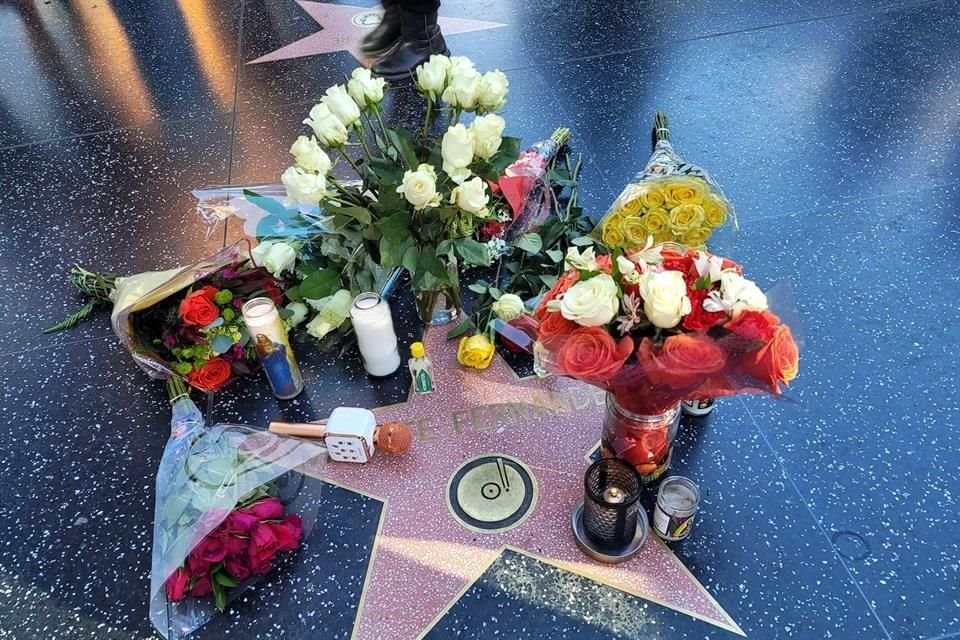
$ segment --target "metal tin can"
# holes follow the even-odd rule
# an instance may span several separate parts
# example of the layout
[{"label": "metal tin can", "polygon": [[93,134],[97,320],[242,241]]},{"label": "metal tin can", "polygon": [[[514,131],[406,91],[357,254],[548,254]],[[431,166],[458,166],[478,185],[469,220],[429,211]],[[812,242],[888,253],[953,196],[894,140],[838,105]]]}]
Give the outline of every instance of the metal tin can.
[{"label": "metal tin can", "polygon": [[682,408],[684,413],[690,416],[700,417],[705,416],[711,413],[715,406],[715,400],[710,398],[688,401],[682,401]]},{"label": "metal tin can", "polygon": [[653,512],[653,530],[662,539],[668,541],[679,541],[688,537],[694,523],[694,519],[699,507],[700,495],[698,486],[687,478],[680,476],[672,476],[664,479],[659,488],[657,502]]}]

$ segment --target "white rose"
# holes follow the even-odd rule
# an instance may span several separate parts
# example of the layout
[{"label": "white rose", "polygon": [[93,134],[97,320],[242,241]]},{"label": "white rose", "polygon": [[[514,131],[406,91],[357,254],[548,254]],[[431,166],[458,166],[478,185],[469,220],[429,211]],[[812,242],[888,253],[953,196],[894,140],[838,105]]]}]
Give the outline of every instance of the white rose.
[{"label": "white rose", "polygon": [[452,77],[442,95],[444,101],[448,102],[452,106],[467,111],[474,111],[479,103],[481,83],[481,76],[476,70],[469,68],[461,71]]},{"label": "white rose", "polygon": [[505,120],[497,114],[489,114],[475,119],[470,128],[474,143],[474,152],[477,157],[488,160],[497,153],[502,142],[502,133],[505,127]]},{"label": "white rose", "polygon": [[486,192],[486,183],[481,177],[476,177],[471,180],[466,181],[458,187],[454,188],[451,194],[450,202],[457,205],[461,209],[469,213],[478,214],[485,216],[487,212],[486,207],[489,201],[489,197]]},{"label": "white rose", "polygon": [[346,143],[348,137],[348,133],[344,125],[330,110],[326,104],[317,104],[311,109],[309,117],[302,122],[312,127],[321,145],[329,147],[339,147]]},{"label": "white rose", "polygon": [[575,284],[563,295],[559,307],[563,317],[582,326],[591,327],[597,327],[607,324],[613,320],[619,309],[618,288],[612,277],[606,274],[601,274]]},{"label": "white rose", "polygon": [[327,105],[331,113],[346,127],[353,126],[360,118],[360,110],[357,104],[347,91],[342,85],[334,85],[326,90],[325,95],[321,100],[321,103]]},{"label": "white rose", "polygon": [[308,172],[296,167],[288,167],[281,176],[281,180],[286,188],[288,198],[292,201],[304,205],[318,205],[326,192],[326,179],[324,175]]},{"label": "white rose", "polygon": [[406,199],[417,211],[439,205],[440,197],[436,188],[436,181],[437,177],[435,169],[429,164],[420,164],[416,171],[406,171],[403,180],[403,184],[395,190],[404,195]]},{"label": "white rose", "polygon": [[294,156],[297,166],[307,171],[318,172],[322,174],[327,174],[331,166],[331,162],[328,156],[319,145],[314,137],[309,138],[305,136],[299,136],[290,149],[290,154]]},{"label": "white rose", "polygon": [[385,80],[379,77],[375,78],[369,69],[358,67],[352,72],[351,77],[347,84],[347,91],[357,104],[366,107],[378,104],[381,102],[384,96]]},{"label": "white rose", "polygon": [[318,310],[318,314],[306,325],[307,332],[315,338],[320,339],[327,335],[330,331],[339,328],[348,317],[353,298],[349,291],[342,289],[331,296],[317,300],[306,300],[309,304]]},{"label": "white rose", "polygon": [[421,93],[428,96],[431,101],[438,99],[443,93],[447,84],[447,74],[451,64],[450,59],[446,56],[434,54],[430,56],[429,60],[416,69],[416,75],[417,87]]},{"label": "white rose", "polygon": [[453,56],[449,58],[449,64],[447,68],[447,78],[449,84],[456,76],[473,71],[475,72],[475,66],[472,60],[464,56]]},{"label": "white rose", "polygon": [[644,313],[653,325],[660,328],[671,328],[679,324],[683,317],[691,312],[691,303],[686,294],[686,285],[683,276],[680,272],[671,270],[660,272],[647,272],[640,278],[639,289],[640,295],[644,301]]},{"label": "white rose", "polygon": [[449,128],[443,137],[441,145],[441,153],[443,161],[443,170],[457,182],[462,183],[471,173],[467,168],[473,160],[474,152],[474,146],[472,134],[462,123]]},{"label": "white rose", "polygon": [[509,322],[518,318],[524,315],[525,311],[524,303],[520,297],[514,294],[506,293],[501,296],[492,306],[492,310],[497,316],[497,317],[505,322]]},{"label": "white rose", "polygon": [[593,247],[588,247],[581,252],[575,245],[568,248],[566,256],[566,263],[576,269],[582,271],[595,271],[599,270],[599,265],[597,261]]},{"label": "white rose", "polygon": [[508,90],[509,83],[505,74],[499,70],[494,70],[484,74],[481,81],[479,98],[480,106],[489,111],[495,111],[501,109],[506,102],[506,97]]},{"label": "white rose", "polygon": [[283,242],[274,242],[263,261],[263,265],[270,273],[276,277],[280,277],[282,273],[293,269],[296,259],[296,252],[294,248],[288,244]]},{"label": "white rose", "polygon": [[284,307],[293,314],[287,319],[291,327],[297,327],[305,320],[309,310],[306,304],[302,302],[292,302]]},{"label": "white rose", "polygon": [[277,241],[268,240],[261,242],[251,250],[251,257],[257,266],[263,266],[272,246]]},{"label": "white rose", "polygon": [[721,285],[720,294],[725,309],[735,317],[745,310],[762,311],[768,309],[768,304],[766,296],[754,282],[743,277],[734,271],[727,271],[721,272],[720,281]]}]

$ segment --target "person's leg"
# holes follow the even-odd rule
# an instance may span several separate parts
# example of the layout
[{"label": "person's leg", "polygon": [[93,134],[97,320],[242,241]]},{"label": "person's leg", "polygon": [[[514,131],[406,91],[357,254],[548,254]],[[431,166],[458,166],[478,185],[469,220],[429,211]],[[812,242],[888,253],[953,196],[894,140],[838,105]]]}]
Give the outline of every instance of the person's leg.
[{"label": "person's leg", "polygon": [[391,50],[373,66],[373,72],[390,80],[399,80],[410,77],[412,70],[424,62],[433,54],[450,54],[437,23],[437,10],[440,4],[439,0],[398,0],[400,13],[402,40],[401,45]]},{"label": "person's leg", "polygon": [[364,38],[361,48],[363,53],[371,57],[380,57],[401,42],[400,3],[396,0],[382,0],[384,14],[381,21],[373,31]]}]

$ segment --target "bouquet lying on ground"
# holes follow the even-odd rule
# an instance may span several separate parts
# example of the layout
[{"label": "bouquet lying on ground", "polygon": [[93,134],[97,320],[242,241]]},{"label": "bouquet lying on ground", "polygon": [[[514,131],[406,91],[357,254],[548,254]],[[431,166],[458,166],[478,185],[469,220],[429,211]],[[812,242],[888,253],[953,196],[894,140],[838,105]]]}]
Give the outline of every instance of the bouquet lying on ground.
[{"label": "bouquet lying on ground", "polygon": [[309,537],[318,516],[321,482],[294,471],[303,464],[322,462],[327,451],[314,444],[248,427],[233,425],[206,427],[198,409],[189,398],[185,385],[176,377],[167,382],[173,407],[172,432],[161,461],[156,483],[156,502],[152,561],[150,614],[152,623],[163,636],[170,639],[183,638],[207,622],[277,565],[291,563],[303,541]]},{"label": "bouquet lying on ground", "polygon": [[[235,214],[246,217],[245,231],[273,247],[291,247],[297,257],[288,275],[298,283],[287,292],[289,297],[327,316],[323,321],[308,323],[307,330],[318,338],[346,325],[346,313],[334,296],[346,300],[363,291],[378,290],[396,269],[406,269],[422,307],[421,315],[442,297],[452,306],[460,307],[459,267],[488,266],[513,245],[530,246],[537,219],[526,221],[507,239],[516,212],[542,215],[543,206],[524,208],[540,175],[522,183],[503,181],[506,169],[518,160],[520,140],[503,135],[507,123],[496,113],[505,104],[509,81],[501,71],[478,72],[468,58],[434,56],[415,70],[416,87],[425,100],[424,120],[412,130],[385,120],[383,102],[387,86],[364,68],[354,70],[347,84],[330,87],[305,121],[314,135],[298,137],[289,151],[296,162],[281,175],[286,201],[281,201],[275,185],[247,189],[240,194],[217,189],[198,193],[203,218],[213,223]],[[549,155],[565,141],[569,133],[559,129],[553,138],[535,152]],[[343,163],[355,173],[353,181],[338,180],[332,170],[335,163]],[[518,179],[523,166],[538,170],[531,156],[525,164],[515,165]],[[252,213],[245,204],[253,204],[264,213]],[[464,114],[473,114],[472,122],[464,122]]]},{"label": "bouquet lying on ground", "polygon": [[696,248],[703,248],[713,231],[731,218],[735,219],[734,212],[719,186],[704,169],[683,161],[673,150],[666,116],[659,111],[655,118],[653,137],[654,146],[653,153],[646,165],[623,190],[599,224],[595,233],[596,238],[611,249],[635,250],[643,247],[651,235],[657,243],[673,242]]},{"label": "bouquet lying on ground", "polygon": [[537,354],[547,371],[577,378],[611,391],[621,406],[639,415],[657,415],[684,400],[713,398],[746,392],[780,394],[780,385],[791,381],[798,374],[798,348],[790,328],[768,309],[767,297],[754,282],[744,278],[741,266],[727,259],[673,244],[649,246],[628,256],[596,256],[593,249],[571,248],[566,259],[570,269],[543,298],[532,318],[518,318],[500,332],[513,342],[531,345],[528,337],[537,342]]},{"label": "bouquet lying on ground", "polygon": [[149,272],[127,277],[95,274],[76,266],[71,273],[71,282],[90,299],[82,311],[51,329],[56,330],[74,325],[98,304],[113,304],[112,323],[114,330],[139,365],[152,377],[182,376],[193,387],[207,392],[219,390],[237,378],[249,375],[259,368],[259,360],[244,324],[240,309],[248,299],[266,295],[279,305],[283,302],[283,281],[273,276],[266,268],[253,266],[239,242],[209,258],[189,266],[158,272]]}]

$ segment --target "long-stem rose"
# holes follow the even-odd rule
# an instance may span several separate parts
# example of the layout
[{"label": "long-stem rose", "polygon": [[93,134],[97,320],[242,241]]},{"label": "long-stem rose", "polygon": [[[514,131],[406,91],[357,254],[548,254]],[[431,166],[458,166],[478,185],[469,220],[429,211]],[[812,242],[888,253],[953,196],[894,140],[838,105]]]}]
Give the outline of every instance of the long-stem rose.
[{"label": "long-stem rose", "polygon": [[564,340],[556,355],[556,365],[561,373],[601,385],[610,382],[623,367],[633,350],[633,340],[626,336],[618,342],[608,333],[600,328],[591,327],[576,329]]}]

